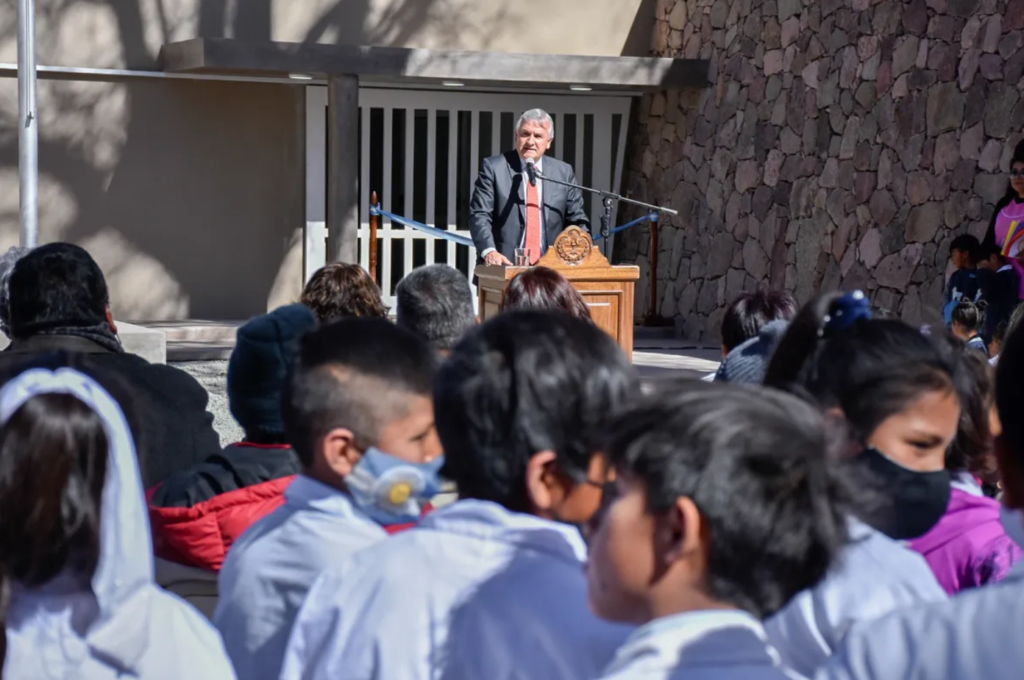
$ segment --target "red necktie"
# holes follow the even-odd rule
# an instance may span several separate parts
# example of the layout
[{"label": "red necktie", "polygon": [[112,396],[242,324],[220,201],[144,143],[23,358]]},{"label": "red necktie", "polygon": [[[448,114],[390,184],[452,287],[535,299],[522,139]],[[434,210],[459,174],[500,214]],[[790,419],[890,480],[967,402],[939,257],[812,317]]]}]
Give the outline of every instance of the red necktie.
[{"label": "red necktie", "polygon": [[528,261],[532,266],[540,259],[542,252],[542,237],[541,214],[539,191],[537,186],[527,183],[526,231],[524,245],[527,252]]}]

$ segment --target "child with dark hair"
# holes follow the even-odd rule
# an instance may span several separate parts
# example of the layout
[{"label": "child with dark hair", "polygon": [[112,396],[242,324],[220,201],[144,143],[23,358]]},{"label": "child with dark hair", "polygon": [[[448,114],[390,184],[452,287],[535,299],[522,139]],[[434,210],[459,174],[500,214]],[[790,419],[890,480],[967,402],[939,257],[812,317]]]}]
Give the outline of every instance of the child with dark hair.
[{"label": "child with dark hair", "polygon": [[1019,302],[1020,277],[1017,271],[1001,253],[998,248],[992,247],[983,251],[983,256],[979,263],[979,277],[983,272],[985,276],[981,279],[981,298],[986,304],[985,323],[980,333],[986,341],[990,341],[994,335],[998,325],[1003,322],[1008,322]]},{"label": "child with dark hair", "polygon": [[435,429],[431,391],[438,355],[426,342],[410,332],[380,318],[345,318],[303,335],[298,343],[298,356],[281,392],[280,409],[283,434],[297,457],[302,471],[284,492],[284,504],[252,525],[231,547],[219,575],[220,600],[213,618],[238,675],[249,680],[277,680],[293,622],[310,587],[323,572],[387,537],[386,526],[417,521],[428,500],[439,492],[443,454]]},{"label": "child with dark hair", "polygon": [[[964,592],[947,601],[926,604],[898,611],[851,630],[828,664],[818,676],[818,680],[1019,680],[1024,663],[1024,647],[1021,643],[1021,628],[1024,621],[1024,570],[1016,568],[1002,582]],[[1010,330],[997,368],[996,401],[1004,428],[996,440],[995,449],[1004,488],[1001,522],[1007,533],[1019,547],[1024,547],[1024,423],[1020,416],[1020,407],[1024,400],[1024,330]]]},{"label": "child with dark hair", "polygon": [[647,397],[618,414],[604,429],[602,448],[617,475],[613,493],[596,524],[588,566],[589,594],[592,610],[607,620],[640,624],[601,677],[609,679],[658,678],[774,680],[790,678],[765,640],[761,620],[774,614],[799,592],[817,584],[848,540],[845,491],[829,448],[835,441],[817,410],[794,397],[766,388],[697,383],[685,383]]},{"label": "child with dark hair", "polygon": [[1005,339],[1009,325],[1009,320],[1001,321],[996,327],[993,335],[989,343],[988,347],[990,359],[990,365],[995,366],[998,360],[1002,345]]},{"label": "child with dark hair", "polygon": [[947,284],[944,301],[944,315],[947,326],[952,323],[952,311],[960,301],[965,300],[973,302],[977,300],[981,294],[981,288],[978,269],[978,262],[981,257],[980,244],[977,238],[969,234],[962,234],[953,239],[950,246],[950,260],[956,269],[951,276]]},{"label": "child with dark hair", "polygon": [[795,298],[787,291],[759,288],[754,291],[742,293],[732,302],[726,311],[721,324],[722,351],[723,361],[718,371],[702,379],[707,382],[714,381],[759,384],[763,378],[771,352],[798,308]]},{"label": "child with dark hair", "polygon": [[440,369],[433,390],[437,430],[446,455],[445,473],[457,484],[460,500],[428,515],[417,527],[363,551],[320,578],[307,597],[294,627],[281,676],[283,680],[345,678],[368,680],[473,680],[496,678],[571,680],[597,677],[631,629],[602,621],[589,612],[584,567],[587,548],[578,529],[600,508],[609,467],[593,441],[597,429],[615,410],[636,396],[636,378],[628,360],[611,337],[592,323],[561,312],[510,310],[469,331]]},{"label": "child with dark hair", "polygon": [[877,495],[878,503],[858,505],[851,520],[852,541],[837,565],[820,584],[799,594],[783,610],[765,624],[770,638],[790,668],[810,678],[855,622],[869,620],[897,608],[947,597],[923,558],[902,544],[927,533],[943,517],[950,499],[950,474],[945,467],[945,455],[956,434],[961,411],[955,359],[932,339],[898,320],[872,319],[870,305],[862,293],[835,293],[815,298],[799,312],[774,354],[764,384],[793,391],[839,420],[849,432],[849,475],[860,487]]},{"label": "child with dark hair", "polygon": [[953,310],[951,330],[954,336],[965,342],[966,346],[988,357],[988,349],[984,339],[980,336],[980,331],[985,321],[985,304],[983,300],[976,304],[962,299]]},{"label": "child with dark hair", "polygon": [[1021,550],[1007,535],[1000,523],[999,503],[984,496],[980,477],[991,477],[994,463],[991,423],[994,406],[993,384],[990,367],[982,355],[950,337],[951,350],[959,357],[958,370],[966,380],[962,381],[965,392],[961,394],[963,409],[957,434],[946,456],[946,467],[953,477],[950,500],[945,513],[936,526],[923,536],[912,540],[910,545],[925,557],[943,588],[950,594],[1003,580],[1021,556]]},{"label": "child with dark hair", "polygon": [[216,631],[195,609],[156,585],[136,447],[122,407],[107,390],[78,370],[83,355],[62,354],[45,357],[53,369],[34,368],[21,372],[0,389],[0,580],[0,664],[5,680],[36,678],[186,678],[197,680],[234,680],[235,676]]}]

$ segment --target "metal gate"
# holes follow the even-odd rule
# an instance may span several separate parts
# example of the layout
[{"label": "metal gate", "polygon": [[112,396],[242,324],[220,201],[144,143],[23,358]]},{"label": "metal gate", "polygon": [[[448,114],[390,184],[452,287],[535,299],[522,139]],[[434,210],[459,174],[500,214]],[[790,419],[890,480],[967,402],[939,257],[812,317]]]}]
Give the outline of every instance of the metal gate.
[{"label": "metal gate", "polygon": [[[523,110],[542,107],[555,118],[555,140],[547,154],[573,164],[577,178],[583,185],[611,191],[620,185],[630,102],[625,96],[518,94],[361,88],[360,95],[359,263],[369,268],[369,196],[376,190],[384,210],[460,235],[469,236],[469,201],[482,159],[512,148],[515,121]],[[383,219],[378,230],[378,280],[386,305],[394,307],[394,288],[405,274],[422,264],[445,263],[458,268],[472,282],[476,250]],[[313,85],[306,90],[306,195],[305,274],[307,280],[326,260],[327,115],[327,88]],[[588,215],[596,224],[602,208],[599,199],[585,193],[584,200]]]}]

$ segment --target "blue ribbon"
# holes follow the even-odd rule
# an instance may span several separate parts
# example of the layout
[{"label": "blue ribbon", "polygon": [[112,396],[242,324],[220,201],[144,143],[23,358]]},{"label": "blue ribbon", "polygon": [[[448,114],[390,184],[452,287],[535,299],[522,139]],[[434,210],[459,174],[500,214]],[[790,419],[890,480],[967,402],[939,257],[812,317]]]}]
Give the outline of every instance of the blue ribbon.
[{"label": "blue ribbon", "polygon": [[[646,221],[658,222],[658,212],[653,212],[626,224],[613,228],[610,233],[613,234],[620,232],[633,227]],[[603,239],[603,234],[598,234],[592,239],[596,242]]]},{"label": "blue ribbon", "polygon": [[[369,208],[371,215],[381,216],[389,219],[393,222],[410,227],[439,238],[472,248],[474,244],[471,238],[465,237],[412,220],[405,218],[384,210],[378,206],[371,205]],[[611,234],[615,234],[647,221],[658,222],[658,213],[654,212],[626,224],[617,227],[611,230]],[[594,242],[602,240],[604,235],[598,234],[593,238]]]},{"label": "blue ribbon", "polygon": [[462,236],[418,222],[404,218],[389,212],[385,211],[378,206],[370,205],[370,214],[388,218],[393,222],[407,226],[424,232],[433,236],[472,248],[474,245],[472,239]]}]

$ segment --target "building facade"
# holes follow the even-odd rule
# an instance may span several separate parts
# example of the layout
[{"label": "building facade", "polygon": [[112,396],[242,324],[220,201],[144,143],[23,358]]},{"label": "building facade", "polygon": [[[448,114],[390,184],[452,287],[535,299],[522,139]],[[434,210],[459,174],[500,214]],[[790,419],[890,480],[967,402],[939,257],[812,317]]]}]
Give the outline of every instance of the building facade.
[{"label": "building facade", "polygon": [[[102,3],[37,0],[40,140],[40,242],[68,239],[92,251],[108,277],[115,314],[125,320],[242,319],[296,299],[309,269],[340,251],[326,240],[332,199],[338,167],[354,178],[359,205],[345,207],[364,233],[370,189],[379,190],[385,208],[449,229],[459,229],[480,156],[510,145],[512,117],[531,105],[549,106],[557,116],[556,154],[573,160],[587,179],[610,189],[621,176],[631,99],[660,80],[651,75],[668,60],[626,58],[648,55],[656,7],[652,0],[524,0],[514,3],[481,0],[112,0]],[[0,249],[16,244],[18,236],[16,34],[16,2],[0,7],[0,131]],[[417,48],[402,69],[377,72],[372,50],[363,54],[349,93],[359,112],[345,122],[331,116],[331,72],[288,72],[289,61],[263,62],[271,43],[278,57],[310,52],[316,65],[334,57],[313,47]],[[387,295],[394,277],[424,261],[471,262],[471,254],[431,240],[409,238],[383,224],[379,276]],[[568,88],[562,68],[519,84],[512,73],[493,83],[470,69],[474,55],[485,55],[484,66],[516,62],[524,54],[553,56],[584,81],[581,88]],[[176,45],[199,38],[250,46],[246,64],[171,67]],[[349,228],[344,246],[364,260],[369,247]],[[422,76],[447,72],[466,76],[456,83]]]}]

